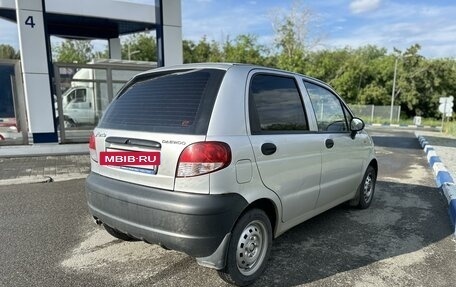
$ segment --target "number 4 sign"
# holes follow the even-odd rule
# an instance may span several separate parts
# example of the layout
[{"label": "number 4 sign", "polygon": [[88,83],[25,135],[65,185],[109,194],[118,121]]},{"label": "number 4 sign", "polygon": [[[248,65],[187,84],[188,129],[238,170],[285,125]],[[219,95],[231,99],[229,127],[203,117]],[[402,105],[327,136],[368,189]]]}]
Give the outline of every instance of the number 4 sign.
[{"label": "number 4 sign", "polygon": [[28,16],[26,20],[25,21],[25,25],[31,26],[31,28],[34,28],[36,24],[34,23],[33,16]]}]

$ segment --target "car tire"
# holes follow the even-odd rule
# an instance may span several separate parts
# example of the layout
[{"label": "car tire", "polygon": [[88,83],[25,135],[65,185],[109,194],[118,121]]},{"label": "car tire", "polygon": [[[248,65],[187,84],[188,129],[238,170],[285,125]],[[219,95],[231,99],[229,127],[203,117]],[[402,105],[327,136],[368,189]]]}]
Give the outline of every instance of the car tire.
[{"label": "car tire", "polygon": [[71,128],[76,127],[76,123],[71,119],[64,119],[64,127],[67,128]]},{"label": "car tire", "polygon": [[357,196],[354,200],[350,201],[350,205],[354,206],[360,209],[366,209],[371,205],[373,198],[375,190],[376,180],[377,176],[376,171],[372,166],[368,166],[368,167],[365,173],[362,181],[358,189]]},{"label": "car tire", "polygon": [[[64,123],[63,127],[66,128],[72,128],[77,127],[77,125],[74,121],[73,119],[65,117],[63,123]],[[56,119],[57,125],[56,127],[59,132],[60,129],[60,124],[58,116]]]},{"label": "car tire", "polygon": [[112,236],[118,239],[125,241],[138,241],[138,239],[132,237],[111,227],[105,224],[103,224],[103,226],[108,233]]},{"label": "car tire", "polygon": [[272,229],[270,220],[264,211],[259,209],[251,209],[244,214],[238,221],[234,227],[228,248],[226,258],[226,264],[224,269],[218,271],[219,276],[226,282],[240,286],[245,286],[251,284],[260,277],[266,267],[267,262],[271,251],[272,243]]}]

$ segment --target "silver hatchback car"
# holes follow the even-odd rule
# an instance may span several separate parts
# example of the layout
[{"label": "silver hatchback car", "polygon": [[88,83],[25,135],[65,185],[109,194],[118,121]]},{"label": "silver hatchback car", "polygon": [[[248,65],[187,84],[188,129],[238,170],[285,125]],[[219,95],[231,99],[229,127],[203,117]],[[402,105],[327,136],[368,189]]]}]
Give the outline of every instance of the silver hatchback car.
[{"label": "silver hatchback car", "polygon": [[367,208],[372,202],[378,169],[372,140],[364,129],[364,122],[355,116],[335,91],[321,81],[295,73],[245,64],[193,64],[155,69],[135,76],[119,93],[108,108],[90,138],[91,172],[86,182],[89,209],[98,224],[102,224],[111,235],[124,240],[141,240],[185,253],[196,258],[200,265],[216,269],[224,281],[243,286],[253,283],[264,270],[271,250],[272,240],[294,226],[341,203],[347,202],[360,208]]}]

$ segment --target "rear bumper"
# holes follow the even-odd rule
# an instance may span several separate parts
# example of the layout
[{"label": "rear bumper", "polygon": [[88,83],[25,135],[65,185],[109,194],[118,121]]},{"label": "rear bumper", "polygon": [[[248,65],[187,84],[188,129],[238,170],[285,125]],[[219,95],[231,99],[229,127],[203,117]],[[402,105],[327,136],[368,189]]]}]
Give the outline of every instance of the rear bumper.
[{"label": "rear bumper", "polygon": [[247,201],[239,194],[207,195],[177,192],[146,187],[105,177],[92,172],[86,180],[86,189],[89,208],[92,215],[111,227],[147,242],[164,245],[168,248],[186,253],[194,257],[207,257],[214,253],[224,238],[231,230],[240,214],[248,205]]}]

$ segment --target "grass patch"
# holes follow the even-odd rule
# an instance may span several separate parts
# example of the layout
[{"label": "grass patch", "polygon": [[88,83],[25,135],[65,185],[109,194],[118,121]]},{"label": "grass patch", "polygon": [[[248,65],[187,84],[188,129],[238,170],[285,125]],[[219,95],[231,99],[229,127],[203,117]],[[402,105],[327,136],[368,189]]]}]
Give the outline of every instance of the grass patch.
[{"label": "grass patch", "polygon": [[454,136],[456,136],[456,121],[452,121],[444,123],[444,126],[443,131],[447,134]]}]

